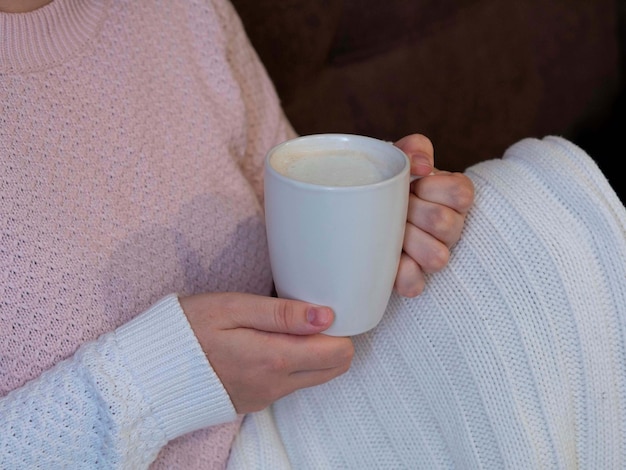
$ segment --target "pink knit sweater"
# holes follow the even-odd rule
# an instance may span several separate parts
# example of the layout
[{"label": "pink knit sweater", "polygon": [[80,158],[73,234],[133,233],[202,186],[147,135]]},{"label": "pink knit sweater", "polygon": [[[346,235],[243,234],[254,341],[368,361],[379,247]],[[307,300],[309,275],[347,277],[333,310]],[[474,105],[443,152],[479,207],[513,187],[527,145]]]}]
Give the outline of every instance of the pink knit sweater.
[{"label": "pink knit sweater", "polygon": [[[292,135],[272,86],[247,39],[231,5],[224,0],[172,2],[81,0],[56,0],[43,8],[27,14],[0,14],[0,397],[37,377],[63,359],[71,357],[80,345],[124,324],[169,293],[186,294],[205,291],[241,291],[270,294],[271,282],[260,201],[262,157],[268,148]],[[160,452],[155,468],[219,468],[225,462],[238,422],[189,433],[171,442]]]}]

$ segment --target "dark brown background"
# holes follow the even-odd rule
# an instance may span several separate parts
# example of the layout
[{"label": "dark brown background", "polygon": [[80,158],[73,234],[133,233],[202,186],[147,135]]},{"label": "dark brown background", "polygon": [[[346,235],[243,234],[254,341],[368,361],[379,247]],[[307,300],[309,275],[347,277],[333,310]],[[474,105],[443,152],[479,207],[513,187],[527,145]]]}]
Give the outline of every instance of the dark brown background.
[{"label": "dark brown background", "polygon": [[298,133],[335,132],[357,133],[393,140],[415,131],[428,135],[435,143],[437,167],[459,171],[476,162],[500,156],[507,147],[523,137],[540,137],[550,134],[564,135],[585,148],[596,160],[624,201],[624,181],[618,169],[625,156],[620,136],[624,118],[622,90],[622,32],[623,0],[384,0],[233,0],[249,35],[276,86],[287,114]]}]

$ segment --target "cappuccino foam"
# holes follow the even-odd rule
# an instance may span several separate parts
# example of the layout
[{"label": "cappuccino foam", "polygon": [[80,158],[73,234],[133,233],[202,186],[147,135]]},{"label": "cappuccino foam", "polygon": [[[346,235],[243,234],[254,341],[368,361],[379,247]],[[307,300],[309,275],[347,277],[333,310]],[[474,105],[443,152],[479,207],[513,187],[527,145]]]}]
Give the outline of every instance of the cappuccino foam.
[{"label": "cappuccino foam", "polygon": [[354,186],[371,184],[382,181],[388,177],[382,169],[364,153],[352,151],[334,151],[326,153],[309,153],[297,155],[282,155],[272,161],[272,166],[280,173],[290,178],[307,183],[328,186]]}]

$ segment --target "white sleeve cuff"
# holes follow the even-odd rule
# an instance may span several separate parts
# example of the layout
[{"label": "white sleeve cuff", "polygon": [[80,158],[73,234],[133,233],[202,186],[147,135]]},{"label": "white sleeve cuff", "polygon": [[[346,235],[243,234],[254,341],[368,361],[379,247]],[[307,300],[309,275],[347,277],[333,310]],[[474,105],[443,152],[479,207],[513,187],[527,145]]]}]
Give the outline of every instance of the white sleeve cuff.
[{"label": "white sleeve cuff", "polygon": [[177,295],[173,294],[165,297],[134,319],[118,328],[115,333],[118,345],[126,360],[137,386],[143,395],[169,440],[198,429],[235,420],[237,416],[235,409],[225,389],[210,364],[197,340],[179,303]]}]

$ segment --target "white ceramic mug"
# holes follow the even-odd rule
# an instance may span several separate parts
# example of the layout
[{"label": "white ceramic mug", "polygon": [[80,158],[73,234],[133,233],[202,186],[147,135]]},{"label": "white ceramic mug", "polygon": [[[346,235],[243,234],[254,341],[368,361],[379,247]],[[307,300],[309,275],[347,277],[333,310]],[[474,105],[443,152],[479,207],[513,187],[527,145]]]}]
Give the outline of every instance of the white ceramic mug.
[{"label": "white ceramic mug", "polygon": [[317,134],[295,138],[277,145],[267,153],[264,168],[264,191],[266,224],[272,273],[279,297],[302,300],[331,307],[335,313],[334,323],[324,333],[335,336],[351,336],[370,330],[381,320],[393,288],[401,254],[408,207],[410,176],[410,162],[405,153],[390,143],[369,137],[349,134]]}]

